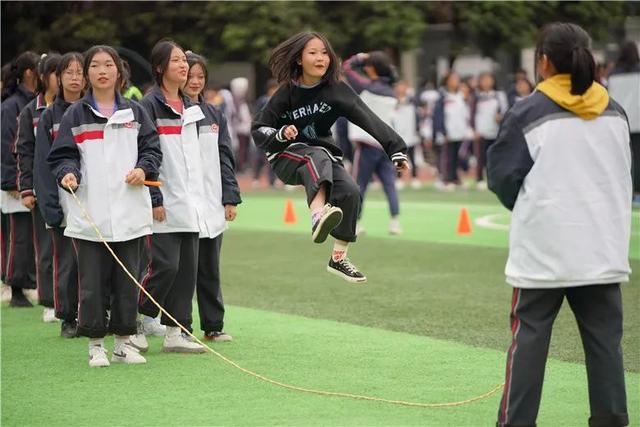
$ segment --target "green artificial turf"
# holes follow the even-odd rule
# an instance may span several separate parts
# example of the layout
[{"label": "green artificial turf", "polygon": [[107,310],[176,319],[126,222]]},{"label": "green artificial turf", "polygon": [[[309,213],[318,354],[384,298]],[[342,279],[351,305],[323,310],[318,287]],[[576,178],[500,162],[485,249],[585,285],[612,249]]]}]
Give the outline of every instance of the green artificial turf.
[{"label": "green artificial turf", "polygon": [[[161,338],[152,338],[147,364],[134,366],[114,365],[107,368],[87,368],[87,339],[65,340],[56,336],[57,325],[38,323],[39,309],[10,310],[2,307],[2,426],[174,426],[231,425],[241,426],[274,425],[388,426],[392,425],[465,426],[491,425],[496,416],[499,395],[461,407],[433,409],[409,408],[378,403],[319,396],[282,389],[255,379],[227,365],[212,355],[168,355],[160,352]],[[228,306],[227,320],[236,339],[233,343],[212,346],[244,367],[284,382],[304,387],[374,396],[382,398],[437,403],[464,400],[484,393],[503,380],[504,358],[503,352],[408,334],[329,321]],[[584,426],[589,415],[584,365],[549,360],[539,422],[540,426]],[[639,374],[627,373],[631,419],[638,420]],[[112,349],[112,339],[107,337],[107,348]]]},{"label": "green artificial turf", "polygon": [[[509,320],[511,288],[504,283],[503,269],[507,254],[507,231],[474,226],[471,236],[459,236],[454,232],[460,207],[467,207],[473,221],[485,215],[501,214],[493,222],[508,225],[508,214],[488,192],[443,194],[424,190],[401,193],[403,236],[386,235],[388,215],[381,194],[373,192],[367,202],[364,221],[368,233],[349,249],[349,257],[369,276],[367,285],[350,285],[324,271],[332,245],[312,245],[302,193],[271,192],[245,195],[238,219],[224,237],[222,256],[223,289],[227,305],[226,330],[234,336],[234,343],[213,345],[242,365],[272,378],[302,386],[395,399],[431,402],[457,401],[484,393],[503,380],[506,351],[510,339]],[[1,339],[1,425],[6,426],[80,426],[125,425],[148,426],[230,425],[241,426],[266,425],[306,426],[395,425],[459,426],[493,425],[497,410],[499,396],[458,408],[420,409],[316,396],[280,389],[251,378],[209,355],[169,355],[159,353],[161,340],[153,337],[147,365],[88,369],[86,339],[64,340],[58,337],[59,326],[42,324],[40,308],[12,310],[3,305]],[[565,303],[555,324],[539,420],[539,426],[586,425],[588,405],[584,359],[575,320]],[[632,426],[640,415],[640,284],[635,277],[623,287],[625,317],[623,346]],[[299,218],[296,225],[283,224],[285,199],[292,198]],[[640,261],[633,259],[631,268],[640,272]]]}]

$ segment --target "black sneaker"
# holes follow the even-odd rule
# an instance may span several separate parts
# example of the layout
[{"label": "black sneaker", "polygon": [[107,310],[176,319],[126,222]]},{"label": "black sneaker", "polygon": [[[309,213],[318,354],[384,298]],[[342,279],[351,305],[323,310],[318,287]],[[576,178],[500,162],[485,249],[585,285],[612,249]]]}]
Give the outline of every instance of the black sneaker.
[{"label": "black sneaker", "polygon": [[346,281],[353,283],[364,283],[368,280],[346,257],[338,261],[335,261],[331,258],[327,267],[327,271],[340,277]]},{"label": "black sneaker", "polygon": [[63,320],[62,324],[61,325],[61,329],[60,336],[64,338],[74,338],[78,336],[77,333],[77,324],[76,320],[72,321]]},{"label": "black sneaker", "polygon": [[315,243],[323,243],[327,238],[330,232],[338,226],[342,222],[343,213],[341,209],[330,205],[331,204],[326,204],[323,209],[319,219],[312,225],[312,238]]},{"label": "black sneaker", "polygon": [[12,292],[12,296],[9,305],[10,307],[23,308],[33,307],[33,305],[23,293],[21,291],[20,293]]}]

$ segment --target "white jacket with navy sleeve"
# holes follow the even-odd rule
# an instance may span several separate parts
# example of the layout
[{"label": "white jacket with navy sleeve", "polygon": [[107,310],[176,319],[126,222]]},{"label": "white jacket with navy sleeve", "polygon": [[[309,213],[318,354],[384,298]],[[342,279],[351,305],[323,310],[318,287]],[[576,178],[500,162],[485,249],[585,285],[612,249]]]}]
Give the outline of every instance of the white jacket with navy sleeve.
[{"label": "white jacket with navy sleeve", "polygon": [[[92,95],[90,91],[83,98],[68,108],[61,121],[57,136],[52,145],[47,160],[59,184],[66,173],[74,173],[79,185],[75,192],[78,199],[86,209],[106,241],[111,242],[128,241],[151,233],[152,212],[148,187],[125,184],[125,176],[135,168],[141,168],[145,173],[146,179],[156,179],[158,169],[162,159],[155,127],[141,106],[116,94],[117,111],[108,119],[93,107]],[[71,201],[67,204],[65,236],[91,241],[100,241],[98,235],[84,215],[77,203]]]},{"label": "white jacket with navy sleeve", "polygon": [[532,95],[516,104],[506,113],[497,140],[488,151],[488,184],[504,205],[512,211],[508,259],[505,271],[508,283],[517,288],[553,288],[626,282],[631,272],[628,259],[630,237],[632,188],[629,126],[623,109],[606,95],[606,90],[596,83],[582,96],[569,95],[570,81],[567,75],[559,75],[544,81]]}]

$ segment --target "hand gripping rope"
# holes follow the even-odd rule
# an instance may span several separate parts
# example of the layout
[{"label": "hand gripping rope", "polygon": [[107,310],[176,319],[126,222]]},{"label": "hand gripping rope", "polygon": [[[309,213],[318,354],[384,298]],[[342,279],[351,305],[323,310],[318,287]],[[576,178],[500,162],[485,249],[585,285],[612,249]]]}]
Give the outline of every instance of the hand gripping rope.
[{"label": "hand gripping rope", "polygon": [[295,391],[325,396],[331,396],[359,400],[363,400],[410,407],[431,408],[453,407],[461,406],[489,398],[503,388],[504,384],[498,384],[489,391],[481,395],[464,400],[455,402],[433,403],[426,403],[387,399],[341,392],[336,392],[312,389],[297,386],[277,381],[242,367],[235,362],[216,351],[201,341],[182,325],[175,320],[144,288],[132,274],[128,270],[122,262],[113,251],[102,235],[100,231],[83,205],[77,197],[73,189],[67,186],[75,201],[82,211],[84,216],[95,231],[100,240],[105,246],[109,252],[127,275],[136,285],[159,309],[164,314],[179,326],[181,330],[201,345],[209,352],[213,354],[226,363],[239,370],[253,377],[276,386]]}]

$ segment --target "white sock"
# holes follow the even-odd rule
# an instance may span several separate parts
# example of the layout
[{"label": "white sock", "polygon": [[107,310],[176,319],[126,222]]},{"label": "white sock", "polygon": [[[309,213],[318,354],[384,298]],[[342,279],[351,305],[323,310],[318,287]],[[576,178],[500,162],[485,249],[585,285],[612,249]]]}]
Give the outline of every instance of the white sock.
[{"label": "white sock", "polygon": [[179,335],[181,330],[180,329],[179,327],[175,327],[167,326],[166,329],[166,337],[173,337]]},{"label": "white sock", "polygon": [[348,247],[348,243],[340,243],[342,242],[335,241],[334,246],[332,253],[332,257],[333,261],[339,261],[346,257]]},{"label": "white sock", "polygon": [[127,336],[115,336],[114,352],[115,351],[119,351],[124,348],[125,344],[129,341],[129,337]]},{"label": "white sock", "polygon": [[96,346],[104,347],[104,338],[90,338],[89,341],[89,348]]}]

